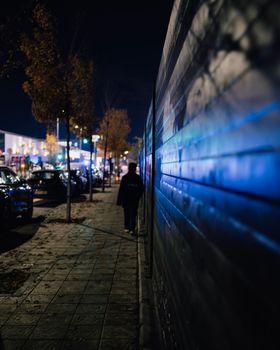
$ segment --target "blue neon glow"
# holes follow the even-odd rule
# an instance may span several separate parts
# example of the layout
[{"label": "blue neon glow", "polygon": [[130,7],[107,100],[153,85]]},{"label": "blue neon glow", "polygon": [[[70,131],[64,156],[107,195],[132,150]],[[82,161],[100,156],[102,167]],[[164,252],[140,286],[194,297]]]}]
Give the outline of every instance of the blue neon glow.
[{"label": "blue neon glow", "polygon": [[234,120],[230,123],[228,123],[225,127],[219,128],[218,129],[199,138],[195,140],[195,143],[199,142],[210,137],[212,137],[240,127],[244,125],[261,119],[269,114],[280,110],[280,100],[276,101],[273,102],[273,103],[266,105],[258,110],[246,115],[244,118],[238,120]]}]

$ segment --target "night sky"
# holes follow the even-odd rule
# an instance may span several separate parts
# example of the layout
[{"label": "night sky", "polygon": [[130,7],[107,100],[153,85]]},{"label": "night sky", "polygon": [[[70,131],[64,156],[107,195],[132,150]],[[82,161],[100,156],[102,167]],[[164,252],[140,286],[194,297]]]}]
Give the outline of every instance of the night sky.
[{"label": "night sky", "polygon": [[[134,136],[142,136],[144,122],[151,99],[152,85],[157,73],[173,1],[169,0],[118,1],[114,0],[90,1],[82,0],[76,1],[54,0],[45,2],[58,21],[58,39],[66,53],[76,32],[74,44],[75,49],[92,58],[95,66],[95,94],[97,115],[101,119],[104,109],[104,95],[108,95],[114,107],[127,108],[132,128],[129,138],[131,141]],[[23,93],[21,86],[24,79],[24,72],[17,70],[7,79],[0,80],[1,99],[0,104],[0,129],[45,138],[45,126],[36,122],[31,113],[31,102],[28,96]],[[19,1],[12,0],[1,4],[1,19],[8,15],[29,13],[35,1]]]}]

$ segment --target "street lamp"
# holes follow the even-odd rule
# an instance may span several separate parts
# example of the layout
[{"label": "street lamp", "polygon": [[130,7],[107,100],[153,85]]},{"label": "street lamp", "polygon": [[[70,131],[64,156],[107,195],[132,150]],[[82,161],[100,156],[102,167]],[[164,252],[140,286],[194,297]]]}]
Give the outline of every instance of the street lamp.
[{"label": "street lamp", "polygon": [[[76,128],[76,130],[80,128],[79,137],[79,147],[81,151],[82,147],[82,130],[83,128],[76,124],[74,127],[75,130]],[[84,143],[86,143],[85,141]]]}]

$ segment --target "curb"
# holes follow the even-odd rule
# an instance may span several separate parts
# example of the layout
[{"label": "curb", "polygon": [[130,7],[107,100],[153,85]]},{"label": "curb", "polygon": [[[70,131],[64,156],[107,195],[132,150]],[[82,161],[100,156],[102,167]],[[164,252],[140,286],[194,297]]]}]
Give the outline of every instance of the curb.
[{"label": "curb", "polygon": [[138,241],[137,242],[138,264],[138,271],[139,293],[139,350],[151,350],[151,329],[152,331],[151,322],[151,310],[149,292],[149,280],[146,275],[145,271],[146,261],[145,263],[144,234],[143,229],[139,229]]}]

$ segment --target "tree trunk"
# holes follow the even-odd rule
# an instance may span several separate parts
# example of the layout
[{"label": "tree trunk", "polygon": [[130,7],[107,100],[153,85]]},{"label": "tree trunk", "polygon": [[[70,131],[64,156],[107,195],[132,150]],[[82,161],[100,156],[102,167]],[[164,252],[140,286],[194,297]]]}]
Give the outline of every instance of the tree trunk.
[{"label": "tree trunk", "polygon": [[117,154],[115,151],[114,156],[114,175],[115,173],[114,179],[114,183],[118,183],[118,178],[116,177],[118,177],[117,162]]},{"label": "tree trunk", "polygon": [[117,154],[116,158],[117,164],[117,172],[118,182],[120,179],[120,166],[119,157]]},{"label": "tree trunk", "polygon": [[67,170],[68,174],[67,189],[67,198],[66,215],[66,219],[67,223],[70,223],[71,221],[71,185],[70,166],[70,123],[69,116],[68,114],[66,122],[67,136]]},{"label": "tree trunk", "polygon": [[109,161],[109,187],[111,187],[111,176],[112,176],[111,172],[112,164],[112,159],[110,156]]},{"label": "tree trunk", "polygon": [[103,169],[103,175],[102,188],[102,192],[104,192],[105,188],[105,172],[106,162],[107,146],[107,138],[106,136],[104,151]]},{"label": "tree trunk", "polygon": [[92,131],[90,134],[90,155],[89,172],[89,201],[92,202],[93,200],[93,192],[92,175],[92,160],[93,148],[92,135]]}]

